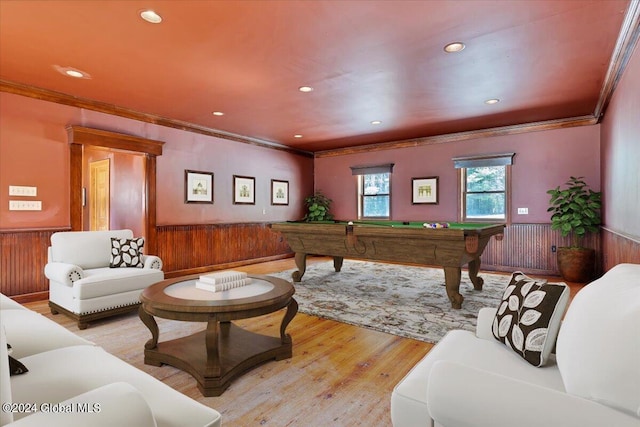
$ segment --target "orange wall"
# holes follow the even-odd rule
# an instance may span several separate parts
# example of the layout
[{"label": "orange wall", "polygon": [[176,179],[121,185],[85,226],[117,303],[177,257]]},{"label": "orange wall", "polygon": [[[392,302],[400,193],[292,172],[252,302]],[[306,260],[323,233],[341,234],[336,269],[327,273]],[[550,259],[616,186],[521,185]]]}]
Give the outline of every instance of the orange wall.
[{"label": "orange wall", "polygon": [[[313,159],[283,151],[201,135],[6,93],[0,94],[0,229],[47,228],[66,227],[70,226],[69,199],[69,150],[67,142],[66,126],[76,125],[107,130],[165,142],[162,156],[158,157],[157,166],[158,187],[157,194],[157,225],[178,224],[197,224],[233,222],[277,221],[299,219],[304,215],[303,199],[313,191]],[[185,169],[214,172],[214,205],[184,204],[184,173]],[[256,177],[256,205],[232,205],[232,174]],[[289,180],[290,200],[288,206],[270,206],[270,179]],[[43,210],[38,212],[8,211],[8,200],[29,199],[42,200]],[[8,196],[8,185],[38,186],[38,196],[34,198]]]}]

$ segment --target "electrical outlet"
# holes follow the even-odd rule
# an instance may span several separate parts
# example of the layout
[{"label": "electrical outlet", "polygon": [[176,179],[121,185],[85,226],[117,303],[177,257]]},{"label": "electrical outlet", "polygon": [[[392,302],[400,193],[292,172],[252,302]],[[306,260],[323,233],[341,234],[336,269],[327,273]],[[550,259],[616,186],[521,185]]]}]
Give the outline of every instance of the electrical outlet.
[{"label": "electrical outlet", "polygon": [[518,208],[517,211],[518,215],[527,215],[528,213],[528,208],[524,207],[526,208]]}]

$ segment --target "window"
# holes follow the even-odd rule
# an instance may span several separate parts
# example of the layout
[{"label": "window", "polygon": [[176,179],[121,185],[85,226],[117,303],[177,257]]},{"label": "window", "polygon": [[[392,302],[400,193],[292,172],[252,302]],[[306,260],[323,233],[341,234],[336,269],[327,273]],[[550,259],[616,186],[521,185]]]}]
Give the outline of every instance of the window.
[{"label": "window", "polygon": [[463,183],[464,203],[464,219],[477,220],[506,220],[506,166],[489,166],[487,167],[480,167],[464,168],[463,173],[464,179]]},{"label": "window", "polygon": [[393,164],[388,165],[368,166],[361,166],[351,167],[353,175],[357,175],[358,189],[358,218],[390,219],[391,191],[391,175]]},{"label": "window", "polygon": [[390,218],[390,173],[381,173],[377,174],[359,175],[360,201],[359,218]]},{"label": "window", "polygon": [[514,153],[468,158],[453,158],[455,167],[461,170],[461,217],[463,221],[508,221],[510,167]]}]

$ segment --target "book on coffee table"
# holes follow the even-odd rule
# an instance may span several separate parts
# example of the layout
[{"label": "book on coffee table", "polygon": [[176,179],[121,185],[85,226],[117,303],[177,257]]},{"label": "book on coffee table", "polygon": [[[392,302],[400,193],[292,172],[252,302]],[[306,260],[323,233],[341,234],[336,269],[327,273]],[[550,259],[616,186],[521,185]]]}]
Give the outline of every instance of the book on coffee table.
[{"label": "book on coffee table", "polygon": [[220,272],[212,273],[205,275],[201,275],[198,280],[195,281],[196,288],[214,292],[218,292],[227,290],[247,285],[251,283],[251,278],[248,278],[246,273],[237,271],[224,271]]}]

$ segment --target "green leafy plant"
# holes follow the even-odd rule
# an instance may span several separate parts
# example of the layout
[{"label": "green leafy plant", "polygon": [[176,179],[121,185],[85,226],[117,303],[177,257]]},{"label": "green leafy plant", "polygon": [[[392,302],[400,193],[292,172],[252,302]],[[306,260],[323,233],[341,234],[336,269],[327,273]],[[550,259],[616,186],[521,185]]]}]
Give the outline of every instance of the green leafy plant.
[{"label": "green leafy plant", "polygon": [[601,204],[601,192],[592,191],[582,179],[584,177],[572,177],[564,184],[567,188],[561,189],[559,186],[554,189],[548,190],[547,193],[551,195],[550,206],[546,211],[553,212],[551,217],[552,227],[553,230],[560,230],[563,237],[571,234],[572,247],[581,247],[582,240],[587,232],[598,232],[598,227],[601,223],[601,216],[600,212]]},{"label": "green leafy plant", "polygon": [[332,220],[333,218],[329,211],[332,200],[327,197],[320,191],[316,191],[314,195],[305,198],[305,204],[308,211],[303,218],[303,220],[308,222],[315,221]]}]

